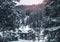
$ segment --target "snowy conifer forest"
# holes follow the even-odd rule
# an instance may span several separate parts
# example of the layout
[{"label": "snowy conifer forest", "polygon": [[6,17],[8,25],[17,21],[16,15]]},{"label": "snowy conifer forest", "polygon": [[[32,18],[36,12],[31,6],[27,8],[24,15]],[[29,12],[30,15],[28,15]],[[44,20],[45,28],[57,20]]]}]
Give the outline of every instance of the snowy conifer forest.
[{"label": "snowy conifer forest", "polygon": [[60,0],[45,0],[40,4],[26,5],[19,5],[18,2],[19,4],[21,0],[0,0],[0,42],[60,42]]}]

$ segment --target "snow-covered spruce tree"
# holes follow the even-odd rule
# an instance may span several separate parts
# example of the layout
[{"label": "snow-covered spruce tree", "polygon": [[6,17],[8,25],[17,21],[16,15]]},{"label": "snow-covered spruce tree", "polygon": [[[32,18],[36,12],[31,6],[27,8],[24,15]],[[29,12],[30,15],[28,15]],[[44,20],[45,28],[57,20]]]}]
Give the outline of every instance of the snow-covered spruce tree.
[{"label": "snow-covered spruce tree", "polygon": [[[0,30],[2,28],[2,30],[6,30],[6,29],[14,29],[17,28],[19,26],[19,21],[18,21],[19,19],[18,18],[20,18],[18,17],[18,12],[16,12],[14,7],[15,7],[16,3],[13,2],[13,0],[0,0]],[[16,1],[16,0],[15,1]],[[18,1],[18,0],[17,1]]]},{"label": "snow-covered spruce tree", "polygon": [[60,28],[60,7],[59,9],[60,5],[60,0],[48,0],[50,1],[49,5],[47,2],[48,5],[46,5],[46,10],[45,17],[47,17],[47,21],[45,23],[45,28],[50,28],[51,29],[50,34],[49,41],[52,42],[60,42],[60,36],[59,38],[60,34],[60,30],[59,32]]}]

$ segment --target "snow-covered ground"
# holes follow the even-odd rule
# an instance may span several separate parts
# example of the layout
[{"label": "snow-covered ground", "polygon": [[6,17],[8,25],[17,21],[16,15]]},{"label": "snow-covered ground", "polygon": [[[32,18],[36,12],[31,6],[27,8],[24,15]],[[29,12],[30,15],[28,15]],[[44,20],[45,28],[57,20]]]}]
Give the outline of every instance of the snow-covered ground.
[{"label": "snow-covered ground", "polygon": [[[12,42],[32,42],[34,41],[32,40],[24,40],[20,39],[17,41],[9,41]],[[34,42],[45,42],[45,40],[39,40],[41,41],[35,40]]]},{"label": "snow-covered ground", "polygon": [[[43,35],[44,30],[45,29],[41,29],[40,34],[40,39],[39,41],[38,40],[38,38],[35,38],[37,39],[33,42],[42,42],[46,42],[47,40],[47,36],[44,37],[44,39],[42,35],[41,37],[42,34]],[[20,39],[17,41],[10,41],[13,42],[32,42],[34,41],[32,40],[24,40]]]},{"label": "snow-covered ground", "polygon": [[32,40],[24,40],[20,39],[17,41],[10,41],[13,42],[32,42]]}]

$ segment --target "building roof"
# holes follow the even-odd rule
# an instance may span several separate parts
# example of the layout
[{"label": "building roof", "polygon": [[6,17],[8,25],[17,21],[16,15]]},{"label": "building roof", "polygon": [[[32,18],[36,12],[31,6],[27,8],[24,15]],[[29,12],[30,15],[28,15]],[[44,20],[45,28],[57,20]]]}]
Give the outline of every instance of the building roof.
[{"label": "building roof", "polygon": [[26,26],[22,26],[18,29],[22,31],[21,33],[30,33],[28,32],[29,30],[32,31],[34,30],[31,28],[30,29],[28,25]]}]

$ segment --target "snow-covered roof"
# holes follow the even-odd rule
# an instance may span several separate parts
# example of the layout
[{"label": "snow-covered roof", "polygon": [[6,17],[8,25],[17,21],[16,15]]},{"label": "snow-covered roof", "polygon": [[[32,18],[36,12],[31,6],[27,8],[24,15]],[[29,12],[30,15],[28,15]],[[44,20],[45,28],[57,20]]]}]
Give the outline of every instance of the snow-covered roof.
[{"label": "snow-covered roof", "polygon": [[22,31],[21,33],[30,33],[28,32],[29,30],[33,31],[33,29],[31,27],[30,29],[28,25],[26,26],[22,26],[18,29]]}]

